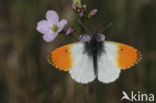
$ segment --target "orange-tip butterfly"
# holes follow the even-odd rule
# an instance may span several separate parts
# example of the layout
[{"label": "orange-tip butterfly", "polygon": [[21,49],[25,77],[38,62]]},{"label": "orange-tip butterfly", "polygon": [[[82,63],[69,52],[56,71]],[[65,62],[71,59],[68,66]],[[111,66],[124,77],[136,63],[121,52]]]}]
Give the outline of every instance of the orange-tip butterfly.
[{"label": "orange-tip butterfly", "polygon": [[92,81],[96,78],[100,81],[104,83],[109,83],[114,81],[119,77],[121,70],[125,70],[125,69],[129,68],[138,62],[141,58],[141,53],[136,49],[132,47],[125,44],[109,41],[99,41],[97,37],[97,33],[93,33],[93,35],[90,41],[84,42],[79,42],[66,45],[56,49],[57,50],[52,51],[49,57],[49,62],[54,65],[54,66],[60,70],[69,71],[70,74],[73,79],[78,82],[81,83],[85,84]]}]

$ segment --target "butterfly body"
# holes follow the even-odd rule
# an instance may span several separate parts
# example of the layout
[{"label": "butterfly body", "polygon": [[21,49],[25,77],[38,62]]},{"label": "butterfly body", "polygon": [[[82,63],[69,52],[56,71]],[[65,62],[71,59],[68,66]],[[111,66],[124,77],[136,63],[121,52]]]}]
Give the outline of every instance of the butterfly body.
[{"label": "butterfly body", "polygon": [[91,59],[93,59],[94,72],[96,76],[98,72],[97,73],[98,69],[98,63],[97,65],[98,55],[99,57],[102,53],[103,51],[104,53],[104,47],[102,46],[104,46],[102,41],[99,41],[97,37],[97,33],[93,33],[93,36],[90,41],[84,43],[85,47],[84,46],[85,50],[84,53],[87,53],[90,58],[91,56]]},{"label": "butterfly body", "polygon": [[109,83],[114,81],[118,78],[120,73],[122,69],[126,69],[129,68],[135,64],[139,61],[141,56],[137,49],[134,48],[125,44],[118,43],[109,41],[100,41],[98,38],[97,33],[93,33],[91,40],[85,42],[81,42],[69,44],[59,48],[51,52],[51,54],[49,60],[55,67],[61,70],[68,71],[73,79],[78,82],[83,83],[87,83],[92,81],[96,78],[100,81],[104,83]]}]

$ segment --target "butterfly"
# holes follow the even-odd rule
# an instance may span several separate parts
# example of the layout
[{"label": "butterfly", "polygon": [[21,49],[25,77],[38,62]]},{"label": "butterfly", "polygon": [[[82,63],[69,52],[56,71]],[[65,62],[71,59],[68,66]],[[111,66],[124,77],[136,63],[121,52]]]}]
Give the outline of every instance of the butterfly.
[{"label": "butterfly", "polygon": [[136,49],[132,47],[125,44],[115,42],[111,41],[100,41],[98,38],[98,33],[93,33],[91,40],[84,42],[79,42],[66,45],[62,46],[63,47],[58,48],[51,52],[49,58],[48,58],[50,63],[60,70],[69,71],[70,74],[72,78],[73,79],[77,82],[85,84],[91,82],[97,78],[100,81],[104,83],[108,83],[113,82],[119,77],[121,70],[123,70],[127,69],[131,67],[139,61],[140,61],[141,57],[141,53]]}]

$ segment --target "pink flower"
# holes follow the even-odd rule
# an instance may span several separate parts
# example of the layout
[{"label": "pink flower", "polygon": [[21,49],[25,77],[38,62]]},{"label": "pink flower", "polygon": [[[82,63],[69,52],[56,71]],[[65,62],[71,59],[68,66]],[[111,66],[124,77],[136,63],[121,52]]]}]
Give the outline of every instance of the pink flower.
[{"label": "pink flower", "polygon": [[86,34],[81,34],[79,38],[78,37],[78,41],[83,42],[88,41],[92,38],[88,35]]},{"label": "pink flower", "polygon": [[[86,34],[81,34],[79,38],[78,37],[78,41],[83,42],[88,41],[92,38],[88,35]],[[104,34],[102,34],[98,33],[96,37],[97,37],[97,40],[102,41],[106,40],[105,39],[105,38]]]},{"label": "pink flower", "polygon": [[62,31],[64,27],[67,23],[67,20],[63,19],[60,21],[59,22],[59,17],[56,11],[52,10],[48,10],[46,13],[46,19],[48,20],[42,20],[37,23],[37,28],[36,26],[37,31],[43,34],[44,34],[43,37],[43,38],[46,42],[50,42],[54,40],[54,39],[58,34],[58,33]]}]

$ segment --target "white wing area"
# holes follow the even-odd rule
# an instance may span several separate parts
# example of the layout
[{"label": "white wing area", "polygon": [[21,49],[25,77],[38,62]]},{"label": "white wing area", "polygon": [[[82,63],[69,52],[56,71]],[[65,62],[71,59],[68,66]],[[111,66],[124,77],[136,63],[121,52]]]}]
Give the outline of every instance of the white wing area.
[{"label": "white wing area", "polygon": [[98,80],[104,83],[109,83],[115,81],[119,76],[121,70],[120,69],[117,65],[116,63],[117,57],[117,47],[115,43],[113,42],[105,41],[104,43],[104,47],[105,53],[104,51],[100,57],[99,55],[98,62]]},{"label": "white wing area", "polygon": [[93,81],[96,77],[94,73],[93,61],[92,58],[87,55],[87,53],[84,53],[84,43],[75,43],[72,47],[72,57],[74,62],[73,66],[69,71],[70,74],[72,78],[76,81],[80,83],[85,83],[83,84]]}]

